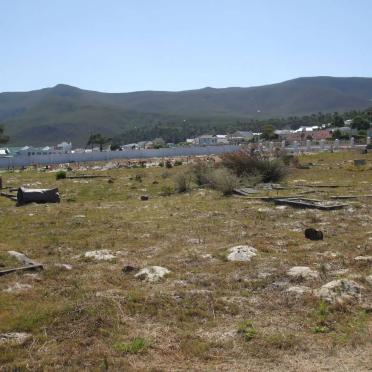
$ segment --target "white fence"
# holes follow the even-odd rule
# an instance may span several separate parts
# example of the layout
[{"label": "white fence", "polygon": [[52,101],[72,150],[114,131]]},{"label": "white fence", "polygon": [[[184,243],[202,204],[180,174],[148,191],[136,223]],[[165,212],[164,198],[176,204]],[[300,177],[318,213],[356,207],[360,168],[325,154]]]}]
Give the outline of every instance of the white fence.
[{"label": "white fence", "polygon": [[107,161],[117,159],[136,159],[155,158],[202,155],[209,155],[233,152],[238,150],[240,146],[230,145],[220,145],[222,146],[181,147],[147,150],[134,150],[116,151],[100,152],[78,153],[43,155],[18,156],[6,158],[0,158],[0,169],[26,166],[33,164],[43,164],[41,165],[78,162]]}]

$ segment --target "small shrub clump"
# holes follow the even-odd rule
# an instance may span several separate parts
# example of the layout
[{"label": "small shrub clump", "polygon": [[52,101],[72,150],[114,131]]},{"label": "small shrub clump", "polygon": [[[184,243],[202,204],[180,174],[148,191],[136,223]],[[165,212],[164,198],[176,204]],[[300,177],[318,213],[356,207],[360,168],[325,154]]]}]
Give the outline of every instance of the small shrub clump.
[{"label": "small shrub clump", "polygon": [[207,185],[211,188],[218,191],[222,192],[224,196],[233,194],[234,189],[238,187],[239,183],[239,178],[235,175],[228,169],[224,168],[217,168],[207,172],[206,176],[207,180]]},{"label": "small shrub clump", "polygon": [[243,336],[245,341],[249,342],[251,340],[256,336],[257,332],[253,325],[254,324],[250,321],[244,321],[238,325],[238,334],[242,335]]},{"label": "small shrub clump", "polygon": [[261,177],[261,181],[266,183],[271,182],[277,182],[283,179],[286,175],[286,169],[282,161],[278,159],[273,160],[267,159],[260,155],[252,151],[250,152],[246,150],[241,150],[237,152],[226,154],[222,157],[222,165],[232,171],[237,177],[250,177],[259,175]]},{"label": "small shrub clump", "polygon": [[186,192],[191,190],[192,179],[193,179],[192,175],[190,172],[186,171],[187,172],[180,173],[176,175],[174,179],[175,183],[175,188],[177,192],[181,193]]},{"label": "small shrub clump", "polygon": [[56,180],[66,179],[67,177],[67,172],[63,170],[61,170],[57,172],[56,175]]}]

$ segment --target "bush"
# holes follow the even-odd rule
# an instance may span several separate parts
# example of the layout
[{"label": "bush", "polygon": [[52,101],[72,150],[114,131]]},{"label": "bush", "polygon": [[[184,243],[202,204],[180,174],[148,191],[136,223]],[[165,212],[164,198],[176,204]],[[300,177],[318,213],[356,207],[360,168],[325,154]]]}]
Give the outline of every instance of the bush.
[{"label": "bush", "polygon": [[207,183],[210,188],[220,191],[224,195],[232,195],[233,191],[239,184],[239,178],[226,168],[216,168],[218,169],[209,170],[206,175],[207,179]]},{"label": "bush", "polygon": [[184,163],[180,160],[176,160],[174,164],[174,166],[180,166]]},{"label": "bush", "polygon": [[170,196],[174,193],[174,189],[169,185],[166,185],[161,188],[161,196]]},{"label": "bush", "polygon": [[277,182],[283,179],[284,178],[286,174],[286,170],[282,164],[279,160],[271,160],[273,161],[266,160],[262,160],[264,161],[260,161],[259,167],[259,171],[262,175],[262,180],[264,183],[273,182]]},{"label": "bush", "polygon": [[237,152],[226,154],[222,157],[222,165],[229,169],[239,177],[248,177],[260,175],[262,182],[277,182],[284,178],[287,173],[283,163],[279,159],[273,160],[266,159],[258,154],[245,150],[241,150]]},{"label": "bush", "polygon": [[165,167],[169,169],[173,167],[173,166],[170,160],[167,160],[165,163]]},{"label": "bush", "polygon": [[204,162],[198,161],[198,162],[194,164],[191,168],[194,178],[195,183],[199,186],[203,186],[209,183],[208,174],[212,171],[212,167],[208,164]]},{"label": "bush", "polygon": [[247,342],[251,340],[256,336],[257,332],[253,325],[251,321],[244,321],[238,325],[238,334],[242,335],[243,336],[245,341],[247,341]]},{"label": "bush", "polygon": [[56,180],[65,179],[66,179],[67,175],[67,172],[63,170],[61,170],[57,172],[56,175]]},{"label": "bush", "polygon": [[180,173],[176,175],[174,179],[175,183],[175,187],[176,191],[180,193],[189,191],[191,188],[192,178],[193,178],[191,173],[189,171],[185,171],[187,172]]}]

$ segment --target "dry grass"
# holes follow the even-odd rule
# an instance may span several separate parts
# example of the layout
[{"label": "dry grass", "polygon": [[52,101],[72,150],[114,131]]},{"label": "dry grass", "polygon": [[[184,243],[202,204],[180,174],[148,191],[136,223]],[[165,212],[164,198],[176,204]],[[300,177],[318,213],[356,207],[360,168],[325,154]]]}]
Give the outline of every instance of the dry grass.
[{"label": "dry grass", "polygon": [[[8,268],[16,264],[7,254],[7,250],[18,250],[45,264],[45,270],[34,276],[23,273],[0,277],[0,332],[30,332],[34,338],[23,346],[0,346],[0,365],[5,371],[17,368],[28,370],[232,370],[298,370],[307,371],[352,369],[363,372],[371,367],[371,316],[358,303],[325,307],[311,294],[295,299],[284,291],[289,285],[305,284],[314,289],[338,277],[352,277],[366,288],[362,296],[366,303],[371,300],[371,286],[363,279],[372,272],[369,265],[354,262],[354,256],[372,254],[371,199],[353,200],[347,209],[332,212],[286,208],[282,209],[261,201],[235,197],[225,197],[216,191],[194,188],[189,192],[162,196],[163,188],[173,189],[173,176],[186,170],[185,165],[170,169],[114,169],[95,173],[111,175],[115,181],[109,184],[106,179],[72,180],[55,180],[55,174],[29,170],[17,173],[1,173],[7,185],[59,186],[62,198],[61,204],[15,206],[9,199],[0,198],[1,233],[0,264]],[[298,184],[348,184],[351,188],[307,189],[309,198],[325,198],[337,194],[372,194],[372,170],[355,170],[352,159],[366,157],[370,166],[372,157],[351,152],[308,156],[300,158],[301,163],[314,162],[312,169],[294,169],[284,183],[289,187]],[[121,270],[124,265],[136,266],[159,265],[172,271],[165,280],[155,284],[142,282]],[[234,263],[226,261],[227,248],[243,244],[254,246],[260,253],[249,263]],[[321,272],[320,279],[307,283],[289,281],[286,272],[291,266],[308,266]],[[84,258],[85,251],[109,249],[117,258],[108,262]],[[312,242],[304,238],[303,229],[310,226],[322,230],[326,238],[322,241]],[[16,293],[3,291],[16,282],[31,285],[31,289]],[[262,191],[260,195],[288,195],[302,190]],[[70,272],[57,267],[56,263],[72,264],[73,268]],[[252,326],[245,329],[249,337],[242,337],[241,327],[249,321]],[[321,255],[328,251],[338,253],[337,258]],[[142,194],[150,195],[148,201],[138,200]],[[344,275],[336,274],[340,269],[349,269]]]}]

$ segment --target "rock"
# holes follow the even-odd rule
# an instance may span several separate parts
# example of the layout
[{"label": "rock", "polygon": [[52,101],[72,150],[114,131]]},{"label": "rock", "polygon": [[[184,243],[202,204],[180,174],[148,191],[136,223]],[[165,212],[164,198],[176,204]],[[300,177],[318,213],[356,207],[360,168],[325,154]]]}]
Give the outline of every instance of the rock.
[{"label": "rock", "polygon": [[333,303],[338,302],[342,302],[343,300],[354,299],[361,299],[361,290],[364,289],[363,287],[354,281],[346,279],[338,279],[340,280],[335,280],[328,283],[322,286],[317,292],[317,296],[326,301]]},{"label": "rock", "polygon": [[114,254],[113,256],[110,251],[106,249],[103,250],[89,251],[84,254],[85,257],[88,258],[92,258],[96,260],[104,260],[106,261],[114,259],[115,258]]},{"label": "rock", "polygon": [[311,290],[309,287],[305,286],[291,286],[293,287],[289,287],[286,291],[287,293],[292,294],[296,296],[300,296],[311,292]]},{"label": "rock", "polygon": [[229,249],[229,253],[227,257],[228,262],[229,261],[238,261],[243,262],[250,261],[252,257],[256,256],[258,251],[254,248],[250,246],[244,245],[240,245],[242,246],[236,246]]},{"label": "rock", "polygon": [[0,345],[10,344],[11,345],[22,345],[32,338],[32,335],[27,333],[19,332],[12,332],[10,333],[6,333],[0,334]]},{"label": "rock", "polygon": [[141,195],[140,198],[141,201],[145,201],[149,200],[149,197],[146,195]]},{"label": "rock", "polygon": [[53,265],[56,267],[64,270],[70,271],[71,269],[72,271],[72,266],[68,264],[65,264],[57,263]]},{"label": "rock", "polygon": [[193,244],[197,245],[198,244],[202,244],[203,242],[203,240],[199,238],[189,238],[187,241],[188,244]]},{"label": "rock", "polygon": [[296,266],[287,271],[287,275],[294,278],[307,280],[316,279],[320,276],[318,272],[313,270],[308,267],[304,266]]},{"label": "rock", "polygon": [[26,291],[32,288],[32,286],[28,284],[22,284],[17,282],[2,291],[10,293]]},{"label": "rock", "polygon": [[358,256],[354,258],[355,261],[363,263],[372,262],[372,256]]},{"label": "rock", "polygon": [[371,285],[372,285],[372,275],[370,275],[365,278],[365,279],[367,282],[368,283]]},{"label": "rock", "polygon": [[124,274],[125,273],[130,273],[136,271],[137,271],[140,269],[134,266],[129,265],[125,265],[122,270]]},{"label": "rock", "polygon": [[144,280],[151,282],[155,282],[160,280],[166,275],[170,273],[170,272],[171,271],[166,268],[158,266],[150,266],[142,269],[134,276],[139,279]]},{"label": "rock", "polygon": [[323,240],[323,235],[322,231],[313,229],[314,228],[307,228],[305,231],[305,236],[307,239],[314,240]]}]

